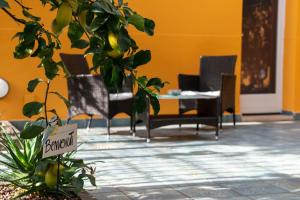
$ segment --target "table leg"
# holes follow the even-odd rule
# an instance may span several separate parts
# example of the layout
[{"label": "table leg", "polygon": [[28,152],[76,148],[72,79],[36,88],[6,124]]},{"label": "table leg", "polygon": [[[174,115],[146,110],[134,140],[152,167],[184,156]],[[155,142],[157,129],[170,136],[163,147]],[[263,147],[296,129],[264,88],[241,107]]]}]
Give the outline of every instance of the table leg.
[{"label": "table leg", "polygon": [[151,141],[150,128],[147,128],[147,138],[146,142],[148,143],[152,142]]},{"label": "table leg", "polygon": [[219,138],[219,123],[216,124],[216,128],[215,139],[218,140]]},{"label": "table leg", "polygon": [[221,102],[220,98],[217,99],[216,108],[216,112],[217,110],[216,115],[216,125],[215,123],[216,127],[216,131],[215,138],[217,141],[219,138],[219,122],[220,118],[219,120],[220,115],[219,115],[221,107]]},{"label": "table leg", "polygon": [[146,121],[147,120],[146,124],[147,132],[147,138],[146,142],[149,143],[150,143],[151,137],[151,132],[150,134],[151,129],[150,124],[151,126],[151,122],[150,119],[151,121],[150,114],[150,103],[148,99],[147,103],[148,101],[147,106],[147,111],[146,115],[147,117]]}]

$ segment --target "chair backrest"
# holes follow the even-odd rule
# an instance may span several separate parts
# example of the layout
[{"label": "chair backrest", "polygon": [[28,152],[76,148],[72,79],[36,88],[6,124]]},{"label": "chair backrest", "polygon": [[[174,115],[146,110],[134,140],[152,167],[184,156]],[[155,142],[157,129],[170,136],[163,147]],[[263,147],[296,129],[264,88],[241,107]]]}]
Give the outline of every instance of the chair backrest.
[{"label": "chair backrest", "polygon": [[80,54],[65,54],[61,53],[60,56],[63,62],[67,68],[71,75],[89,74],[90,74],[89,69],[88,63],[87,62],[84,56]]},{"label": "chair backrest", "polygon": [[133,79],[131,75],[129,75],[125,76],[125,79],[123,80],[122,89],[121,91],[124,92],[133,92]]},{"label": "chair backrest", "polygon": [[122,87],[120,88],[111,88],[109,89],[110,93],[118,93],[131,92],[132,94],[133,90],[133,79],[131,75],[126,75],[123,80],[122,85]]},{"label": "chair backrest", "polygon": [[230,55],[228,56],[202,56],[200,59],[200,91],[213,91],[220,90],[221,88],[222,77],[220,76],[223,74],[234,74],[237,57],[236,55]]},{"label": "chair backrest", "polygon": [[[65,54],[61,53],[60,55],[62,60],[69,71],[71,75],[75,75],[90,74],[89,67],[87,62],[84,56],[80,54]],[[122,87],[120,90],[116,89],[110,89],[111,94],[112,93],[131,92],[133,91],[133,80],[131,76],[126,76],[124,80],[123,79]]]}]

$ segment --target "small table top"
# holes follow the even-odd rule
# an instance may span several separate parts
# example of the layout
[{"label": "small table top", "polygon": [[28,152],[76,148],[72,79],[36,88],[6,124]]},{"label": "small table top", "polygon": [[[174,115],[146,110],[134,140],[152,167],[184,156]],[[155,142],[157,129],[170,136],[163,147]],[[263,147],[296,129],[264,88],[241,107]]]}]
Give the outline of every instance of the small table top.
[{"label": "small table top", "polygon": [[158,95],[158,99],[167,99],[174,100],[179,99],[177,100],[191,99],[189,100],[196,99],[214,99],[219,97],[220,95],[220,91],[211,91],[207,92],[191,91],[183,91],[178,95],[168,94]]}]

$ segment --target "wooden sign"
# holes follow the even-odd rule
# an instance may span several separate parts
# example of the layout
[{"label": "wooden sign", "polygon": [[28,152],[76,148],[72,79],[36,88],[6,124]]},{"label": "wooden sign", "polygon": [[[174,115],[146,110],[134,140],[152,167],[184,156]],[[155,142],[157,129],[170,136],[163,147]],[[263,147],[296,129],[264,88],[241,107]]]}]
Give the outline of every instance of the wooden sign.
[{"label": "wooden sign", "polygon": [[48,132],[49,134],[45,136],[43,147],[43,158],[51,157],[52,156],[59,155],[63,154],[67,152],[76,151],[77,149],[77,124],[69,124],[71,125],[67,125],[59,127],[52,127],[51,133]]}]

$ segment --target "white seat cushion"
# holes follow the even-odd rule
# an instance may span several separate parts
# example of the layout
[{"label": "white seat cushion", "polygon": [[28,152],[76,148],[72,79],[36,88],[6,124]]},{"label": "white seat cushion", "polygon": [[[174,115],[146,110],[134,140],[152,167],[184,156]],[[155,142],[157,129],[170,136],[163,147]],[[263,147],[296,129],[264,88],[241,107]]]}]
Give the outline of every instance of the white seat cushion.
[{"label": "white seat cushion", "polygon": [[183,91],[182,90],[181,95],[186,96],[191,96],[198,95],[209,96],[216,97],[220,96],[220,91],[210,91],[206,92],[192,91]]},{"label": "white seat cushion", "polygon": [[112,101],[125,100],[133,98],[133,93],[129,92],[125,92],[123,93],[114,93],[110,94],[110,100]]}]

